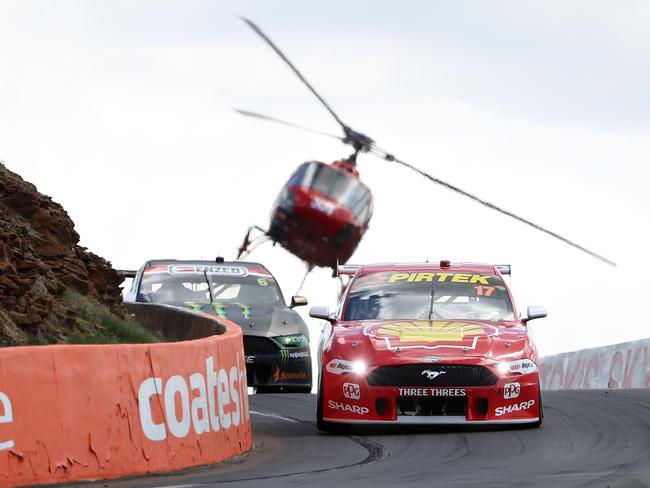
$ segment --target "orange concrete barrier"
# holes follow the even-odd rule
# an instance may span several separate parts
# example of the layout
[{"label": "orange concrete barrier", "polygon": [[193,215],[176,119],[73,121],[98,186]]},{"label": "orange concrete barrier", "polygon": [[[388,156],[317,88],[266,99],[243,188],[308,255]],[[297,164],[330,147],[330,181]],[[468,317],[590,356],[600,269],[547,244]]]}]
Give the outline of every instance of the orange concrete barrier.
[{"label": "orange concrete barrier", "polygon": [[252,446],[241,329],[233,323],[221,320],[227,326],[224,334],[191,341],[144,345],[51,346],[0,348],[0,487],[87,479],[99,479],[170,470],[218,462],[249,450]]}]

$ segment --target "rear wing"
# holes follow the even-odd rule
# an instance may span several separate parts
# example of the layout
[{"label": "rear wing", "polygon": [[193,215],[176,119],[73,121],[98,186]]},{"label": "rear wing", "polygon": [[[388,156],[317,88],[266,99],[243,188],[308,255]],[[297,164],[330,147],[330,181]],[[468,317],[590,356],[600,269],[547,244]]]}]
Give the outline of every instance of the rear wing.
[{"label": "rear wing", "polygon": [[117,276],[123,279],[131,278],[135,278],[137,274],[137,270],[116,270]]},{"label": "rear wing", "polygon": [[511,266],[509,265],[494,265],[494,268],[498,271],[503,275],[511,275]]},{"label": "rear wing", "polygon": [[[346,275],[353,276],[361,269],[361,265],[348,264],[344,265],[338,265],[336,271],[336,276]],[[504,264],[498,264],[493,267],[503,275],[511,275],[511,266]]]},{"label": "rear wing", "polygon": [[346,275],[349,276],[353,276],[361,269],[361,265],[351,265],[347,264],[345,265],[337,265],[336,276]]}]

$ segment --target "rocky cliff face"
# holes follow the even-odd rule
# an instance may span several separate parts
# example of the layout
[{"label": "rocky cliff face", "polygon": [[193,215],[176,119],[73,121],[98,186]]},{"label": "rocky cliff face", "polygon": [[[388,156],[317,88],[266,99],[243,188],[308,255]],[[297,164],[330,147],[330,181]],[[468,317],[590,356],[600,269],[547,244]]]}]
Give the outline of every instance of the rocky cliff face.
[{"label": "rocky cliff face", "polygon": [[51,342],[65,342],[67,333],[76,325],[74,314],[62,301],[65,288],[73,289],[106,305],[113,311],[122,315],[121,299],[119,287],[120,281],[109,262],[78,245],[79,237],[74,228],[74,224],[64,209],[47,196],[40,194],[34,186],[0,164],[0,345],[8,345]]}]

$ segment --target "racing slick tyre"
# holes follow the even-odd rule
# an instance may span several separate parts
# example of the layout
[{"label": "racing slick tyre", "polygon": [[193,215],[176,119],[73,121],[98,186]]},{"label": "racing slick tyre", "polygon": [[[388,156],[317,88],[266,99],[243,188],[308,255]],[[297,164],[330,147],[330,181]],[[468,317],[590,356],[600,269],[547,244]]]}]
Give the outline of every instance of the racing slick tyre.
[{"label": "racing slick tyre", "polygon": [[259,386],[256,389],[256,394],[262,394],[277,393],[281,393],[282,391],[279,387]]},{"label": "racing slick tyre", "polygon": [[316,424],[319,431],[334,434],[345,434],[349,433],[350,429],[349,425],[324,421],[323,418],[323,398],[322,394],[323,390],[323,372],[321,371],[318,391],[317,394],[317,410],[316,414],[317,420]]},{"label": "racing slick tyre", "polygon": [[543,406],[542,399],[541,386],[538,391],[539,405],[539,411],[538,416],[539,414],[539,420],[532,425],[533,428],[538,428],[542,425],[544,413],[543,412]]},{"label": "racing slick tyre", "polygon": [[296,393],[311,393],[311,386],[306,386],[302,387],[297,387],[292,390],[291,391],[291,392]]},{"label": "racing slick tyre", "polygon": [[273,393],[311,393],[311,386],[305,386],[258,386],[256,393],[264,394]]}]

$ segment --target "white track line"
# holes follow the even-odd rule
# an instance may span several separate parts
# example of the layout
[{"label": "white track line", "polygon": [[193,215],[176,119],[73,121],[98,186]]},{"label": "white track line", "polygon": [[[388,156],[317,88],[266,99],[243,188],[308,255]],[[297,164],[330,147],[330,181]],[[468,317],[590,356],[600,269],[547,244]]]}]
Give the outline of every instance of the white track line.
[{"label": "white track line", "polygon": [[251,410],[250,413],[256,415],[262,416],[279,419],[282,420],[295,423],[302,423],[298,420],[288,418],[278,414],[260,412]]}]

